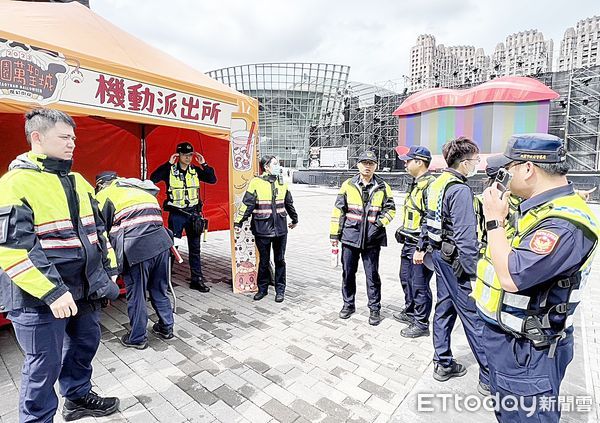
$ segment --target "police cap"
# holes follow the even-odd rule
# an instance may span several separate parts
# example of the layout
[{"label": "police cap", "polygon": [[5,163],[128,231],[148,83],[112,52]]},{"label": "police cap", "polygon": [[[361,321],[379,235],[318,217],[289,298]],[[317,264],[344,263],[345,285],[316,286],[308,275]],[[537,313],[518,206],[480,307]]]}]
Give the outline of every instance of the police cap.
[{"label": "police cap", "polygon": [[398,156],[400,160],[407,161],[413,159],[417,159],[422,160],[427,162],[431,162],[432,158],[431,153],[429,149],[423,146],[419,146],[413,145],[406,154]]},{"label": "police cap", "polygon": [[363,161],[371,161],[377,163],[378,163],[378,160],[376,154],[371,150],[368,150],[364,151],[359,155],[358,160],[359,163]]},{"label": "police cap", "polygon": [[177,153],[186,154],[192,153],[194,150],[193,145],[188,142],[182,142],[177,145],[176,151]]},{"label": "police cap", "polygon": [[535,163],[558,163],[566,161],[566,150],[564,144],[564,140],[553,135],[542,133],[531,133],[529,134],[516,134],[511,137],[509,141],[504,155],[512,161],[519,161],[524,162],[529,161]]},{"label": "police cap", "polygon": [[118,176],[117,172],[113,171],[104,171],[96,175],[96,176],[95,180],[96,184],[97,187],[99,184],[103,184],[117,178]]}]

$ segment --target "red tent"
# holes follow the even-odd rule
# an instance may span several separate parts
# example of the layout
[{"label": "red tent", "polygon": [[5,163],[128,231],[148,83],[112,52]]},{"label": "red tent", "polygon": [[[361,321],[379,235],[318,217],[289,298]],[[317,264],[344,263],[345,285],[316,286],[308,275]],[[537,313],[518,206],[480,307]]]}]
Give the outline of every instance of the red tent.
[{"label": "red tent", "polygon": [[[127,177],[145,177],[158,166],[168,160],[178,142],[190,141],[215,169],[218,180],[217,185],[204,185],[201,193],[205,204],[204,211],[210,222],[210,230],[230,229],[236,198],[245,190],[245,182],[255,174],[258,106],[257,101],[244,95],[190,67],[184,63],[130,35],[76,2],[64,4],[54,3],[0,2],[0,118],[3,152],[0,158],[0,169],[5,169],[15,156],[28,150],[23,129],[23,113],[33,107],[44,106],[63,110],[75,117],[77,142],[73,167],[92,183],[96,174],[104,170],[114,170]],[[232,257],[233,273],[237,272],[238,262]],[[243,266],[246,272],[255,270],[253,264]]]}]

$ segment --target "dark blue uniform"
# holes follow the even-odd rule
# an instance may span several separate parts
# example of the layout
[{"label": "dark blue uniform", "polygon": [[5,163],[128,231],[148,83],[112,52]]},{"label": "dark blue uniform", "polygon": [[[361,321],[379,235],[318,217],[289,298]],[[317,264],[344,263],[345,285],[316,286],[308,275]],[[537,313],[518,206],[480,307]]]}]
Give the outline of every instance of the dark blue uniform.
[{"label": "dark blue uniform", "polygon": [[[563,339],[558,342],[553,358],[548,357],[549,347],[536,348],[530,340],[523,338],[517,338],[492,324],[486,324],[483,333],[483,342],[487,351],[490,374],[490,387],[493,394],[498,394],[500,398],[510,395],[519,395],[526,404],[526,408],[514,410],[509,406],[495,412],[500,422],[537,422],[541,421],[558,422],[560,418],[557,399],[561,382],[564,377],[567,366],[573,358],[573,328],[567,328]],[[518,289],[519,294],[531,296],[535,304],[533,308],[539,307],[543,299],[543,294],[560,275],[570,276],[578,270],[593,247],[594,242],[585,236],[584,231],[568,221],[560,218],[549,218],[544,220],[510,253],[508,264],[511,276]],[[553,199],[565,196],[573,193],[573,187],[569,185],[550,190],[524,201],[520,206],[521,214]],[[548,230],[558,236],[558,244],[547,254],[531,251],[531,241],[538,230]],[[548,293],[547,304],[559,304],[567,302],[569,293],[566,289],[555,287]],[[539,409],[540,397],[552,397],[554,406],[550,410]],[[558,325],[564,324],[565,314],[556,313],[551,315],[551,321]],[[537,404],[538,408],[532,416],[528,416],[527,408],[533,404]]]},{"label": "dark blue uniform", "polygon": [[416,249],[416,243],[406,240],[403,246],[401,255],[400,279],[405,296],[405,304],[404,313],[413,319],[414,323],[421,329],[428,329],[429,325],[429,318],[432,307],[432,295],[430,285],[433,271],[422,264],[414,264],[412,259]]},{"label": "dark blue uniform", "polygon": [[[480,367],[479,376],[479,381],[485,385],[489,385],[489,378],[487,361],[481,342],[484,323],[477,313],[475,302],[470,298],[471,290],[471,279],[476,273],[476,266],[478,255],[477,221],[473,205],[473,194],[470,187],[465,184],[455,184],[448,187],[443,198],[442,215],[445,221],[444,228],[449,230],[448,240],[456,246],[458,255],[455,259],[463,270],[463,274],[457,278],[453,269],[453,265],[441,258],[440,250],[434,250],[432,254],[436,276],[437,294],[433,324],[434,362],[446,367],[452,365],[453,357],[451,346],[451,334],[458,316],[461,321],[470,347]],[[458,177],[466,181],[465,177],[452,169],[447,169]]]}]

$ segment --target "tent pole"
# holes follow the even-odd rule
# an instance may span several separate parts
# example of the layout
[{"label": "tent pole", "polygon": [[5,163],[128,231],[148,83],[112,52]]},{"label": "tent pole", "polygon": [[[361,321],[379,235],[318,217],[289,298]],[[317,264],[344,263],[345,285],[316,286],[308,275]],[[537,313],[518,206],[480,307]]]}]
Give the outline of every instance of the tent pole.
[{"label": "tent pole", "polygon": [[147,178],[147,168],[146,147],[145,130],[145,126],[143,123],[141,126],[141,137],[140,144],[141,152],[140,150],[141,156],[141,170],[140,168],[141,179],[144,180]]}]

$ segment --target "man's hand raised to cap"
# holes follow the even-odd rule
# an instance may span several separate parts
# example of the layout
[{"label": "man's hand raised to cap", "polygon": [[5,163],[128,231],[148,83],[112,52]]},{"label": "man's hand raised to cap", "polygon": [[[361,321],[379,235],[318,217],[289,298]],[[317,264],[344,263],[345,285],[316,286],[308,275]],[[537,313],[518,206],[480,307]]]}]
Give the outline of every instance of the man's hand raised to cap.
[{"label": "man's hand raised to cap", "polygon": [[178,153],[175,153],[171,155],[169,159],[169,163],[173,165],[176,162],[179,155]]},{"label": "man's hand raised to cap", "polygon": [[205,163],[205,159],[204,158],[200,153],[196,152],[194,152],[194,156],[198,162],[201,165]]},{"label": "man's hand raised to cap", "polygon": [[50,308],[54,316],[59,319],[71,317],[76,315],[78,311],[77,307],[70,292],[66,292],[51,304],[50,303]]}]

